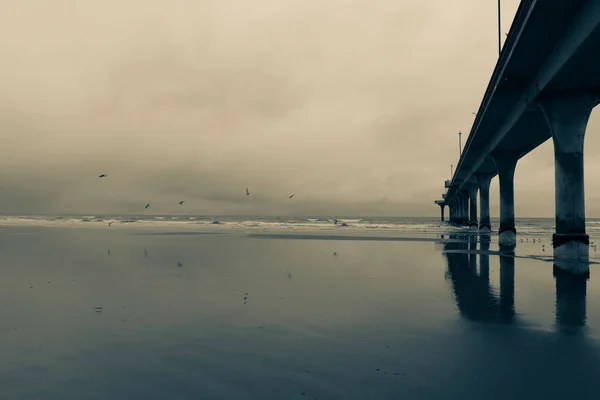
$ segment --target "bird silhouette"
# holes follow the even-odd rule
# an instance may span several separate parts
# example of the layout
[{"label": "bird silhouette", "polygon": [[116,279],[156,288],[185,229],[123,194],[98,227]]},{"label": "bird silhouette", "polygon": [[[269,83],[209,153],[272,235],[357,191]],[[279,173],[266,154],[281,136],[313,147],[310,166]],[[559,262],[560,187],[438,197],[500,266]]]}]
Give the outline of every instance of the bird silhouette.
[{"label": "bird silhouette", "polygon": [[102,174],[97,177],[99,178],[103,178],[107,177],[107,174]]},{"label": "bird silhouette", "polygon": [[250,195],[250,193],[247,187],[246,189],[246,195]]},{"label": "bird silhouette", "polygon": [[148,203],[145,207],[146,210],[150,205],[150,203]]},{"label": "bird silhouette", "polygon": [[181,205],[186,201],[179,201],[179,204]]},{"label": "bird silhouette", "polygon": [[294,194],[291,195],[287,198],[291,198],[290,199],[294,197],[296,195]]}]

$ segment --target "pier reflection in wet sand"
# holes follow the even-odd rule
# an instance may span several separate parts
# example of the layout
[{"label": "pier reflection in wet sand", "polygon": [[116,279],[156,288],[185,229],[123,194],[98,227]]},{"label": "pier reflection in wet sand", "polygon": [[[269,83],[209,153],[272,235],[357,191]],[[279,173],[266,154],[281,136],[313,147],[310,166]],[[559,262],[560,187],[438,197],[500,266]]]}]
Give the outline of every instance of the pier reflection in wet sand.
[{"label": "pier reflection in wet sand", "polygon": [[586,298],[587,282],[588,278],[585,276],[572,276],[563,274],[555,268],[554,273],[556,284],[556,326],[559,331],[570,333],[575,333],[585,326],[586,320]]},{"label": "pier reflection in wet sand", "polygon": [[514,316],[514,258],[509,255],[500,257],[501,266],[500,279],[500,296],[496,295],[490,284],[489,267],[489,252],[490,242],[484,238],[480,243],[480,262],[479,275],[476,268],[477,248],[477,237],[472,237],[468,240],[462,240],[457,236],[451,235],[450,240],[445,245],[445,253],[447,260],[448,276],[452,283],[452,289],[457,306],[462,316],[475,321],[494,321],[510,323]]},{"label": "pier reflection in wet sand", "polygon": [[[490,321],[507,324],[517,322],[518,315],[515,305],[515,264],[516,260],[514,247],[500,247],[498,252],[490,252],[491,243],[489,236],[464,236],[455,234],[449,236],[448,241],[444,243],[444,253],[447,263],[447,278],[451,281],[454,298],[459,311],[462,316],[473,321]],[[565,275],[555,268],[553,272],[555,278],[556,292],[555,327],[558,331],[566,333],[578,333],[586,324],[586,293],[588,277]],[[499,257],[500,270],[499,275],[499,291],[492,287],[490,283],[490,254]],[[479,270],[476,265],[477,254],[479,257]]]}]

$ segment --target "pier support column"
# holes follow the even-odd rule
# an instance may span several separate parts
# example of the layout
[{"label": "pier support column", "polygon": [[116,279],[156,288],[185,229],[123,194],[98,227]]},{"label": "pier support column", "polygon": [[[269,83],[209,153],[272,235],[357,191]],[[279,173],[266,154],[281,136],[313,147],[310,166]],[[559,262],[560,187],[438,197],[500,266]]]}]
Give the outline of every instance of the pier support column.
[{"label": "pier support column", "polygon": [[458,218],[456,219],[456,223],[460,224],[459,225],[463,223],[465,208],[464,200],[463,197],[462,193],[459,193],[458,196],[457,206],[458,210]]},{"label": "pier support column", "polygon": [[460,205],[460,199],[459,195],[456,195],[453,201],[453,217],[452,222],[456,224],[458,224],[460,221],[461,210]]},{"label": "pier support column", "polygon": [[478,226],[477,221],[477,199],[478,187],[476,183],[471,183],[467,185],[467,189],[469,197],[469,222],[468,220],[469,226],[473,229],[477,229]]},{"label": "pier support column", "polygon": [[570,93],[555,96],[542,100],[540,107],[548,123],[554,144],[555,164],[555,194],[556,232],[553,236],[554,260],[555,266],[570,274],[589,274],[589,237],[586,233],[585,220],[584,175],[584,164],[583,153],[585,132],[592,109],[599,103],[599,96],[585,93]]},{"label": "pier support column", "polygon": [[480,212],[479,227],[479,231],[486,234],[491,232],[490,214],[489,203],[489,189],[491,180],[493,176],[492,174],[476,174],[477,182],[478,180],[480,199]]},{"label": "pier support column", "polygon": [[454,211],[453,213],[454,217],[453,222],[457,225],[460,221],[461,210],[460,205],[460,200],[459,196],[456,196],[454,200]]},{"label": "pier support column", "polygon": [[446,220],[444,218],[444,213],[445,205],[443,204],[440,205],[441,213],[441,221],[442,221]]},{"label": "pier support column", "polygon": [[518,154],[508,153],[497,153],[492,156],[498,170],[500,199],[500,213],[499,244],[502,246],[514,246],[516,243],[516,232],[514,210],[514,174],[518,158]]},{"label": "pier support column", "polygon": [[468,209],[469,205],[468,202],[469,200],[467,191],[463,190],[461,193],[461,210],[462,208],[461,217],[461,224],[465,225],[466,224],[468,223]]},{"label": "pier support column", "polygon": [[456,198],[457,208],[457,214],[456,223],[458,224],[462,224],[463,220],[463,201],[462,194],[458,193]]}]

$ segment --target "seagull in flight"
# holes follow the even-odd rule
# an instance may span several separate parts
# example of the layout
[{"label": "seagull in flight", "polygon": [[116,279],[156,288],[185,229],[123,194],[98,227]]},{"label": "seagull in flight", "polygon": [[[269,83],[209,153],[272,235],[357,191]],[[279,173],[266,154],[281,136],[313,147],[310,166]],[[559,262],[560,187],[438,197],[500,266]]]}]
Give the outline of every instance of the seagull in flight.
[{"label": "seagull in flight", "polygon": [[150,203],[148,203],[145,207],[146,210],[150,205]]},{"label": "seagull in flight", "polygon": [[97,177],[99,178],[103,178],[107,177],[107,174],[102,174]]},{"label": "seagull in flight", "polygon": [[296,195],[294,194],[291,195],[287,198],[291,198],[290,199],[294,197]]},{"label": "seagull in flight", "polygon": [[246,189],[246,195],[250,195],[250,193],[247,187]]},{"label": "seagull in flight", "polygon": [[181,205],[186,201],[179,201],[179,205]]}]

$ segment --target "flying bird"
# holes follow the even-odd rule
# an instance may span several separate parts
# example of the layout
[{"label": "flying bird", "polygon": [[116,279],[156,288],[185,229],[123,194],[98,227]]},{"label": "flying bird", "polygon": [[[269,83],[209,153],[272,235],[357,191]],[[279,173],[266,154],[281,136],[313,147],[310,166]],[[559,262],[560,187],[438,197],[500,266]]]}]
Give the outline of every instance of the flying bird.
[{"label": "flying bird", "polygon": [[179,204],[181,205],[186,201],[179,201]]},{"label": "flying bird", "polygon": [[97,177],[99,178],[103,178],[107,177],[107,174],[102,174]]},{"label": "flying bird", "polygon": [[150,205],[150,203],[148,203],[145,207],[146,210]]},{"label": "flying bird", "polygon": [[113,221],[110,221],[108,224],[109,227],[112,225]]},{"label": "flying bird", "polygon": [[246,188],[246,195],[250,195],[248,188]]},{"label": "flying bird", "polygon": [[296,195],[294,194],[291,195],[287,198],[291,198],[290,199],[294,197]]}]

